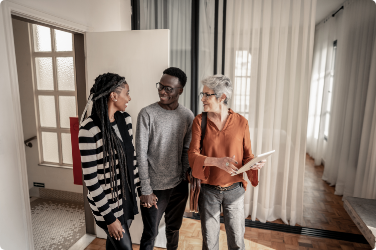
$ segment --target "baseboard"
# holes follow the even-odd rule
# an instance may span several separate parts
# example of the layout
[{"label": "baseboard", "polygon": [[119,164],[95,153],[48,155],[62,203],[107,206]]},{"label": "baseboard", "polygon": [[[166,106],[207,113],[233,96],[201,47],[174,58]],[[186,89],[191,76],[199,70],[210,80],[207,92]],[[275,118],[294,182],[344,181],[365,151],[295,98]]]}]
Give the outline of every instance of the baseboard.
[{"label": "baseboard", "polygon": [[47,199],[51,199],[63,201],[67,201],[83,203],[84,202],[84,198],[82,193],[78,193],[66,191],[57,190],[44,188],[36,187],[31,187],[33,188],[29,189],[29,193],[30,197],[35,197]]}]

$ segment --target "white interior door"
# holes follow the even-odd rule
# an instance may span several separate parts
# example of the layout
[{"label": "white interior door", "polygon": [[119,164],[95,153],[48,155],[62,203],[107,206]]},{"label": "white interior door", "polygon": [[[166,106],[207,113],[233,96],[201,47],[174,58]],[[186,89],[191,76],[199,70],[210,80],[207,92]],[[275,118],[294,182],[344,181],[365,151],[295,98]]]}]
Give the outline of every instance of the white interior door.
[{"label": "white interior door", "polygon": [[[169,30],[146,30],[144,31],[95,32],[86,34],[87,89],[90,91],[96,77],[101,74],[109,72],[118,74],[125,77],[130,89],[130,94],[132,99],[126,111],[131,115],[133,123],[133,132],[135,133],[137,117],[140,110],[144,107],[159,100],[158,93],[155,84],[160,78],[164,69],[168,68],[169,64]],[[140,212],[133,222],[130,230],[133,243],[139,244],[143,228]],[[166,248],[165,224],[163,216],[159,229],[159,233],[154,246]],[[105,232],[100,228],[96,226],[97,237],[106,238]]]}]

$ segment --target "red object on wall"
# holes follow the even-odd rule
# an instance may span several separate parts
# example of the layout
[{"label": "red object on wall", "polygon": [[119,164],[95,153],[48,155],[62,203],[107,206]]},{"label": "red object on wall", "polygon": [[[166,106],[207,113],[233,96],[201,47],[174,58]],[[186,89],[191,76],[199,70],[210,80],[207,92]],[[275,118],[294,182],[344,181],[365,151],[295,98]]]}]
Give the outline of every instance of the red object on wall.
[{"label": "red object on wall", "polygon": [[71,136],[72,152],[73,166],[73,170],[74,184],[79,185],[83,185],[82,178],[81,158],[79,148],[78,133],[79,135],[79,122],[78,117],[70,117],[70,128]]}]

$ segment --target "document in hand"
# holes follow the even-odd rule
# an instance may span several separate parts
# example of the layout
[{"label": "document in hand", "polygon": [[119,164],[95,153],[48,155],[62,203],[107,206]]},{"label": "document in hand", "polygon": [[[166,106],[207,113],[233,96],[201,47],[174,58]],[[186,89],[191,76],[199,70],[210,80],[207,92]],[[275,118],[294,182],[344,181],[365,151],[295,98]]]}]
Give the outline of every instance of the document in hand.
[{"label": "document in hand", "polygon": [[275,150],[272,150],[272,151],[265,153],[259,155],[254,158],[246,164],[239,169],[238,170],[236,174],[232,174],[231,176],[233,176],[244,172],[249,170],[253,168],[255,164],[265,159],[275,152]]}]

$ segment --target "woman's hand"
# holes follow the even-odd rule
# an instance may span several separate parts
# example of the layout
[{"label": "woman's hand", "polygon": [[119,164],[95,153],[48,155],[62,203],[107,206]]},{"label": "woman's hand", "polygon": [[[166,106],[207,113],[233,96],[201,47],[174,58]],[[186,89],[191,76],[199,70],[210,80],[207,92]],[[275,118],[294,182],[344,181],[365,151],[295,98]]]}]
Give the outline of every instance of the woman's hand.
[{"label": "woman's hand", "polygon": [[253,166],[251,170],[258,170],[264,167],[264,166],[266,162],[266,160],[262,160],[264,161],[261,161],[255,164],[254,167]]},{"label": "woman's hand", "polygon": [[231,175],[232,174],[237,173],[235,172],[239,169],[233,165],[234,163],[237,164],[239,163],[235,160],[235,154],[232,158],[228,157],[219,158],[211,157],[207,157],[205,160],[204,165],[207,166],[215,166],[225,171]]},{"label": "woman's hand", "polygon": [[121,240],[119,239],[123,238],[123,233],[125,233],[125,231],[122,227],[120,222],[117,218],[116,221],[109,225],[107,225],[108,229],[109,235],[117,240]]},{"label": "woman's hand", "polygon": [[140,198],[141,205],[148,208],[152,207],[154,205],[158,210],[157,203],[158,199],[156,195],[153,193],[149,195],[141,195]]}]

